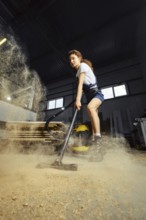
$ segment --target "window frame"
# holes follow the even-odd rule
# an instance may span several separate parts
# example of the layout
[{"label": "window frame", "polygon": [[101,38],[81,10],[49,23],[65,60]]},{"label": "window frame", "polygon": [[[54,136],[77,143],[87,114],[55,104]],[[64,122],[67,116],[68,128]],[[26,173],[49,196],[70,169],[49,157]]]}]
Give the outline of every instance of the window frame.
[{"label": "window frame", "polygon": [[[121,84],[116,84],[109,86],[108,86],[101,88],[101,92],[103,89],[107,89],[110,88],[108,89],[112,88],[113,96],[114,97],[108,98],[103,98],[106,100],[118,98],[127,96],[128,94],[127,84],[125,83],[119,83]],[[124,85],[125,87],[126,94],[116,96],[115,89],[115,87],[121,86]]]},{"label": "window frame", "polygon": [[[112,99],[114,98],[114,94],[113,87],[112,86],[108,86],[108,87],[101,88],[102,93],[105,94],[103,92],[104,89],[111,89],[112,91],[113,97],[107,98],[104,97],[105,100]],[[106,95],[104,95],[104,96],[105,96]]]},{"label": "window frame", "polygon": [[[51,110],[63,108],[64,104],[64,99],[65,98],[62,97],[53,99],[47,101],[47,110],[51,111]],[[57,105],[57,101],[60,99],[62,99],[62,106],[58,107],[56,107]],[[49,108],[49,103],[52,102],[52,101],[56,102],[54,103],[54,107],[53,108]]]},{"label": "window frame", "polygon": [[[127,87],[125,83],[121,83],[123,84],[114,85],[113,88],[114,96],[115,98],[122,97],[128,95]],[[115,91],[115,87],[120,87],[121,86],[125,86],[125,90],[126,94],[119,95],[117,96]]]}]

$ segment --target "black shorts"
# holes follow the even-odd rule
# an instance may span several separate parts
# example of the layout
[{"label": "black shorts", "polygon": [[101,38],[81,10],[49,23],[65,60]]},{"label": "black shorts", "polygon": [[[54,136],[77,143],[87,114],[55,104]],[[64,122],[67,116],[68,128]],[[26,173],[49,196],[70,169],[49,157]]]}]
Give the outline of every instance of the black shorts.
[{"label": "black shorts", "polygon": [[102,103],[104,100],[104,96],[100,90],[98,90],[95,94],[91,94],[86,92],[85,94],[87,101],[88,104],[93,98],[98,98]]}]

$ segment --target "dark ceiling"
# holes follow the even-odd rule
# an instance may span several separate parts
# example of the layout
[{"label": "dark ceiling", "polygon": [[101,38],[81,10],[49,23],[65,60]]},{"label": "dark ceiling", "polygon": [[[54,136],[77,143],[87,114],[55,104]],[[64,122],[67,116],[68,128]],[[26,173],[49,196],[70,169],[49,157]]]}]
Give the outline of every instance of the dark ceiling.
[{"label": "dark ceiling", "polygon": [[136,50],[136,43],[137,29],[140,9],[145,6],[145,0],[121,0],[123,1],[113,0],[56,0],[0,0],[0,23],[5,26],[10,26],[21,43],[25,48],[27,52],[30,67],[37,71],[45,85],[49,84],[55,81],[70,77],[72,77],[73,72],[68,63],[68,51],[71,49],[77,49],[81,51],[85,57],[91,60],[97,69],[115,62],[135,56]]}]

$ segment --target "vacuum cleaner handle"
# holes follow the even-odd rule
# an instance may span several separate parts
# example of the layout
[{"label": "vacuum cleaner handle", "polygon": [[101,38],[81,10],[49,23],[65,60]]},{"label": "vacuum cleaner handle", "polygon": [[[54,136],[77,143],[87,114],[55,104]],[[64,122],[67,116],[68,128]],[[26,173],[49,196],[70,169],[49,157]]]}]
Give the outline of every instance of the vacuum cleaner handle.
[{"label": "vacuum cleaner handle", "polygon": [[67,143],[68,143],[71,132],[74,125],[75,120],[77,115],[78,109],[76,109],[74,113],[74,115],[70,126],[67,134],[65,139],[64,144],[59,155],[60,155],[60,162],[61,164],[62,159],[64,155],[64,153],[66,149]]}]

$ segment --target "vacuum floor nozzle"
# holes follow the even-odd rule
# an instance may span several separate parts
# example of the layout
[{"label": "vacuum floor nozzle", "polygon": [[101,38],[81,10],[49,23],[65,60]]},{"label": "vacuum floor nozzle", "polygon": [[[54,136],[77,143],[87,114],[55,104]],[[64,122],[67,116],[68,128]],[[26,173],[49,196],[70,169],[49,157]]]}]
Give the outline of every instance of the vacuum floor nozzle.
[{"label": "vacuum floor nozzle", "polygon": [[76,164],[65,164],[57,160],[49,166],[52,168],[62,170],[68,170],[77,171],[78,167]]}]

